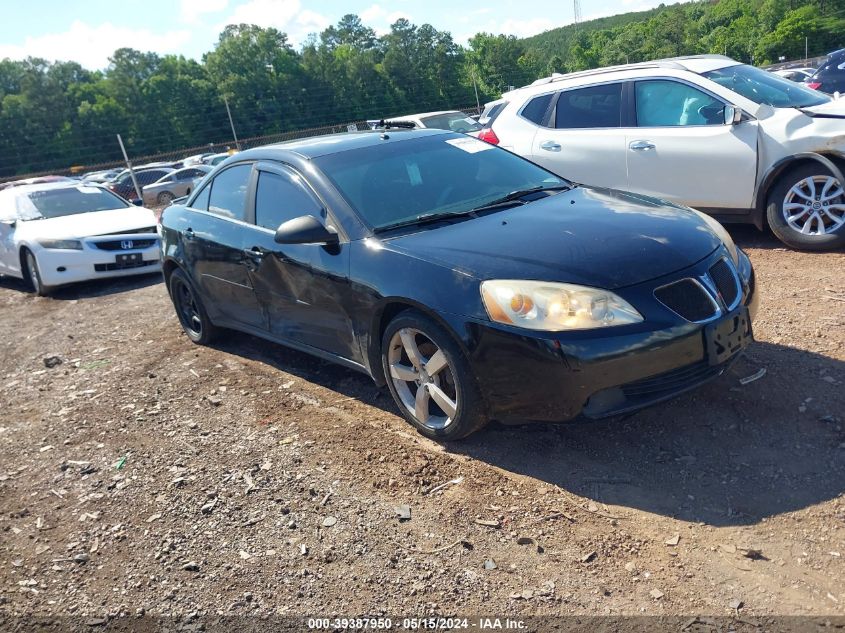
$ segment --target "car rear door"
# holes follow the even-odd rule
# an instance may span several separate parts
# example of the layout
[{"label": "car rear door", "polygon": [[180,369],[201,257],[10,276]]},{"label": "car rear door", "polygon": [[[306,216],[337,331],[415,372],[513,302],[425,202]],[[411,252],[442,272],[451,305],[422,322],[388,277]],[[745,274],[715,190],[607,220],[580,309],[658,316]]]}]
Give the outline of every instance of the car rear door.
[{"label": "car rear door", "polygon": [[252,286],[243,249],[253,227],[246,222],[248,196],[253,185],[253,163],[238,163],[222,171],[200,191],[189,207],[195,212],[181,216],[183,225],[178,227],[189,269],[193,271],[194,281],[205,299],[204,303],[212,320],[218,323],[224,322],[265,330],[266,318]]},{"label": "car rear door", "polygon": [[745,210],[752,206],[757,164],[757,122],[749,119],[738,124],[725,123],[724,109],[727,104],[721,99],[700,88],[676,79],[656,78],[635,81],[633,85],[633,104],[636,127],[627,129],[625,139],[630,190],[694,207]]},{"label": "car rear door", "polygon": [[305,215],[313,215],[326,224],[338,226],[301,174],[286,166],[274,163],[259,163],[253,216],[255,224],[250,231],[246,248],[249,273],[258,298],[267,313],[270,332],[276,337],[298,343],[360,363],[362,359],[353,331],[352,322],[344,306],[348,305],[349,285],[349,244],[344,242],[329,246],[318,244],[277,244],[274,240],[276,230],[283,222]]},{"label": "car rear door", "polygon": [[541,95],[527,102],[517,115],[533,121],[542,109],[544,98],[550,99],[548,109],[539,120],[531,146],[530,159],[565,178],[587,185],[625,189],[628,181],[626,165],[625,136],[621,128],[625,82],[611,82],[559,91],[550,97]]}]

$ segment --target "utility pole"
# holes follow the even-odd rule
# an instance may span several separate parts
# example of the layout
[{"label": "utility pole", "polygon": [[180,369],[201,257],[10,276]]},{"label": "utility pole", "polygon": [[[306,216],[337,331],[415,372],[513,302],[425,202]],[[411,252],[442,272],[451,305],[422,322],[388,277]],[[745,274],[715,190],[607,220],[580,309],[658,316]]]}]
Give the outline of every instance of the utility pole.
[{"label": "utility pole", "polygon": [[117,138],[125,160],[128,169],[137,195],[139,200],[143,201],[142,193],[135,175],[135,173],[127,154],[120,134],[117,134]]},{"label": "utility pole", "polygon": [[474,67],[471,72],[477,105],[477,111],[480,116],[482,111],[480,107],[480,104],[476,80]]},{"label": "utility pole", "polygon": [[805,60],[805,66],[807,65],[808,59],[808,38],[809,37],[805,36],[805,57],[804,62]]},{"label": "utility pole", "polygon": [[579,0],[573,0],[573,10],[575,29],[577,30],[579,24],[581,20],[581,15],[580,4]]},{"label": "utility pole", "polygon": [[237,137],[233,120],[227,98],[224,93],[223,97],[225,106],[227,111],[233,137],[237,148],[240,152],[240,147],[239,142]]}]

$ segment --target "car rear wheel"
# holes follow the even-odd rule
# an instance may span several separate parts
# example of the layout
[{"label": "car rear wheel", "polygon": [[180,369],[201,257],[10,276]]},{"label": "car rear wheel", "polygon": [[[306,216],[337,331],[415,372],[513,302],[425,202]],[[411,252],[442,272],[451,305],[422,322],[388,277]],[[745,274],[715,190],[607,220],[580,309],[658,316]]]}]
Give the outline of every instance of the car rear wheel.
[{"label": "car rear wheel", "polygon": [[166,191],[159,193],[157,197],[157,201],[159,205],[167,205],[171,203],[174,199],[174,195],[169,192]]},{"label": "car rear wheel", "polygon": [[797,249],[822,251],[845,246],[845,193],[841,183],[821,166],[808,164],[789,171],[770,191],[767,207],[767,216],[770,227],[777,237],[787,245]]},{"label": "car rear wheel", "polygon": [[183,271],[178,268],[172,272],[169,281],[169,290],[179,321],[188,337],[195,343],[205,345],[211,342],[218,332],[218,328],[209,320],[206,311],[193,286]]},{"label": "car rear wheel", "polygon": [[39,296],[47,296],[52,288],[43,284],[36,257],[30,250],[25,249],[23,253],[23,261],[25,269],[24,274],[24,278],[33,292]]},{"label": "car rear wheel", "polygon": [[436,440],[447,441],[461,439],[482,428],[487,421],[484,403],[467,361],[454,339],[434,320],[417,311],[405,311],[398,316],[386,327],[382,340],[382,366],[391,393],[402,414],[421,434]]}]

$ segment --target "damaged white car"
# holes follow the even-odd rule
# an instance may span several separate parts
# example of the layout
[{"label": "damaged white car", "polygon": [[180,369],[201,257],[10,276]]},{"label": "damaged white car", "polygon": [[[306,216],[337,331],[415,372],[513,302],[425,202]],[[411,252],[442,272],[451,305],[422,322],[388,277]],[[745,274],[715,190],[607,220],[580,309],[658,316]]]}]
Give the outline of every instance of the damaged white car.
[{"label": "damaged white car", "polygon": [[845,195],[842,185],[845,168],[845,102],[756,68],[716,54],[655,61],[553,76],[504,94],[501,99],[487,105],[479,138],[502,146],[566,177],[582,183],[639,192],[697,208],[724,222],[752,222],[762,229],[767,224],[785,244],[799,249],[824,250],[845,246]]}]

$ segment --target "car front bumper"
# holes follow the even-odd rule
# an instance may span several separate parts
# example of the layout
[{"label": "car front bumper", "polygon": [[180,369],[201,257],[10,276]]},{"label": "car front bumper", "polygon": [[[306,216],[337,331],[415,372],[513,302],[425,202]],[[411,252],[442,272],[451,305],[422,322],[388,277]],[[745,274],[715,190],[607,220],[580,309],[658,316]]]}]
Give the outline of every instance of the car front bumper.
[{"label": "car front bumper", "polygon": [[[153,244],[145,248],[131,248],[112,251],[100,249],[83,239],[83,250],[72,250],[40,248],[33,251],[36,257],[42,282],[46,286],[55,286],[101,278],[109,278],[158,272],[161,268],[158,235],[152,234],[144,238],[154,239]],[[127,263],[118,263],[118,255],[135,255],[139,262]],[[134,235],[135,240],[140,236]]]},{"label": "car front bumper", "polygon": [[[490,417],[503,421],[564,421],[579,417],[600,418],[628,412],[666,400],[698,386],[722,374],[743,351],[738,347],[716,355],[711,342],[715,331],[743,330],[741,338],[746,344],[752,340],[751,324],[759,304],[753,269],[743,253],[738,275],[742,283],[741,298],[735,308],[706,323],[694,323],[684,320],[657,303],[652,290],[665,283],[665,279],[618,291],[620,295],[638,308],[649,301],[658,305],[643,310],[645,321],[638,325],[563,333],[532,332],[488,322],[467,324],[467,345],[470,361],[485,399]],[[708,268],[713,260],[712,255],[695,266],[695,271],[681,271],[671,276],[679,279]]]}]

